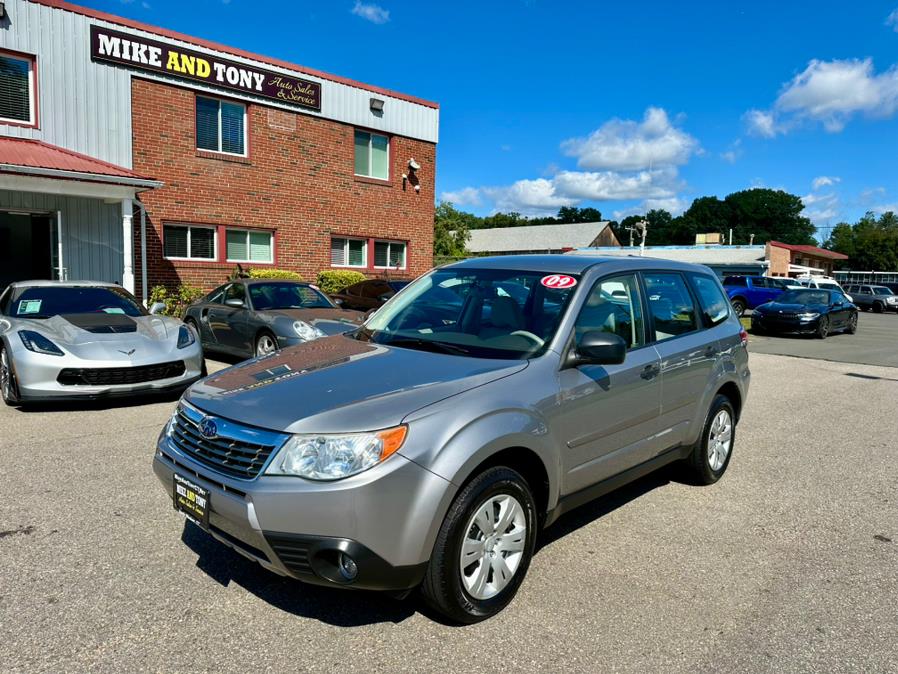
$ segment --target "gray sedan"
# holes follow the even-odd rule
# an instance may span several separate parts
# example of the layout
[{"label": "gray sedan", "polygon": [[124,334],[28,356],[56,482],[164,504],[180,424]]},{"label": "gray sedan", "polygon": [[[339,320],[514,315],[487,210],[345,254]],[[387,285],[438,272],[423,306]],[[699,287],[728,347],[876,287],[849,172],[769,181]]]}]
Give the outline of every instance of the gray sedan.
[{"label": "gray sedan", "polygon": [[324,336],[340,334],[356,329],[364,319],[361,312],[341,309],[313,285],[294,281],[242,279],[218,287],[201,300],[188,308],[184,321],[195,328],[200,335],[204,348],[242,357],[263,356],[282,348],[314,340]]},{"label": "gray sedan", "polygon": [[111,283],[32,281],[11,284],[0,296],[0,390],[5,403],[15,405],[40,400],[54,400],[70,398],[91,398],[184,388],[204,374],[202,350],[194,332],[176,318],[151,316],[129,292]]}]

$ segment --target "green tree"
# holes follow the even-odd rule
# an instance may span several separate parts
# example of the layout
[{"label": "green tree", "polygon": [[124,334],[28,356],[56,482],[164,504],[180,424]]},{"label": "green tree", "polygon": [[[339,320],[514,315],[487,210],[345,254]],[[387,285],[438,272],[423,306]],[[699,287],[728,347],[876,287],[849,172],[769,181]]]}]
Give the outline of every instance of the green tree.
[{"label": "green tree", "polygon": [[840,223],[834,227],[824,247],[849,256],[849,260],[841,262],[840,267],[845,268],[881,271],[891,271],[898,270],[898,217],[892,212],[887,212],[878,217],[872,212],[868,212],[854,224]]},{"label": "green tree", "polygon": [[470,237],[470,230],[480,218],[472,214],[461,211],[455,208],[451,202],[442,202],[435,208],[434,229],[434,258],[445,258],[462,257],[466,255],[466,244]]},{"label": "green tree", "polygon": [[760,242],[775,240],[793,244],[817,244],[814,235],[816,229],[809,219],[801,215],[804,205],[799,197],[782,191],[763,188],[756,188],[733,193],[727,196],[724,201],[729,208],[729,228],[733,228],[733,243],[747,244],[753,233],[754,240]]},{"label": "green tree", "polygon": [[684,230],[691,234],[690,239],[694,242],[696,234],[715,233],[726,233],[732,223],[732,214],[730,204],[713,196],[707,196],[696,198],[682,216]]}]

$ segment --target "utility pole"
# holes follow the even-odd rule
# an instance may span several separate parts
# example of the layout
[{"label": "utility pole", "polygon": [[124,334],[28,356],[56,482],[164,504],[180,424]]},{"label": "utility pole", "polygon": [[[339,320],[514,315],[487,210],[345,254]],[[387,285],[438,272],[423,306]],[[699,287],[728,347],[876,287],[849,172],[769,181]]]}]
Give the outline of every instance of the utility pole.
[{"label": "utility pole", "polygon": [[753,245],[753,241],[755,236],[752,232],[752,234],[750,234],[750,244],[748,245]]},{"label": "utility pole", "polygon": [[729,245],[732,246],[732,239],[733,231],[731,227],[729,230]]},{"label": "utility pole", "polygon": [[636,227],[640,232],[641,236],[640,247],[640,256],[644,256],[644,252],[646,239],[647,235],[647,228],[648,224],[646,220],[642,220],[636,223]]}]

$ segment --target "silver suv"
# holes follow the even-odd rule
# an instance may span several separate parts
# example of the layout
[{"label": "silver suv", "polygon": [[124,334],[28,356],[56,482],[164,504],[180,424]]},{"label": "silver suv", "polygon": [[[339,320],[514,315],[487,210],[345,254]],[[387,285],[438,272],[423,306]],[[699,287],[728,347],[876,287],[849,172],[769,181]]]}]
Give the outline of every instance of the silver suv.
[{"label": "silver suv", "polygon": [[153,468],[178,509],[222,543],[276,573],[321,585],[406,592],[419,587],[428,602],[451,620],[469,624],[496,614],[512,600],[529,567],[539,531],[567,511],[666,464],[680,460],[695,482],[708,485],[720,479],[731,459],[735,430],[750,382],[746,337],[717,278],[707,268],[666,261],[555,255],[478,258],[435,269],[399,292],[357,331],[296,346],[226,369],[192,386],[159,437]]}]

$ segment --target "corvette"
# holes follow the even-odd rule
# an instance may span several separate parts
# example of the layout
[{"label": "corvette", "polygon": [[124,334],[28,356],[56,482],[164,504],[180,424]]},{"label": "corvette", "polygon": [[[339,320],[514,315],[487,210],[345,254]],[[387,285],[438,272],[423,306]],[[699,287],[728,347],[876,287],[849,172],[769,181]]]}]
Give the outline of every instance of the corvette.
[{"label": "corvette", "polygon": [[150,315],[131,294],[113,283],[31,281],[11,284],[0,296],[0,392],[6,405],[18,405],[34,401],[100,397],[170,390],[181,390],[204,375],[203,350],[195,332],[176,318]]}]

